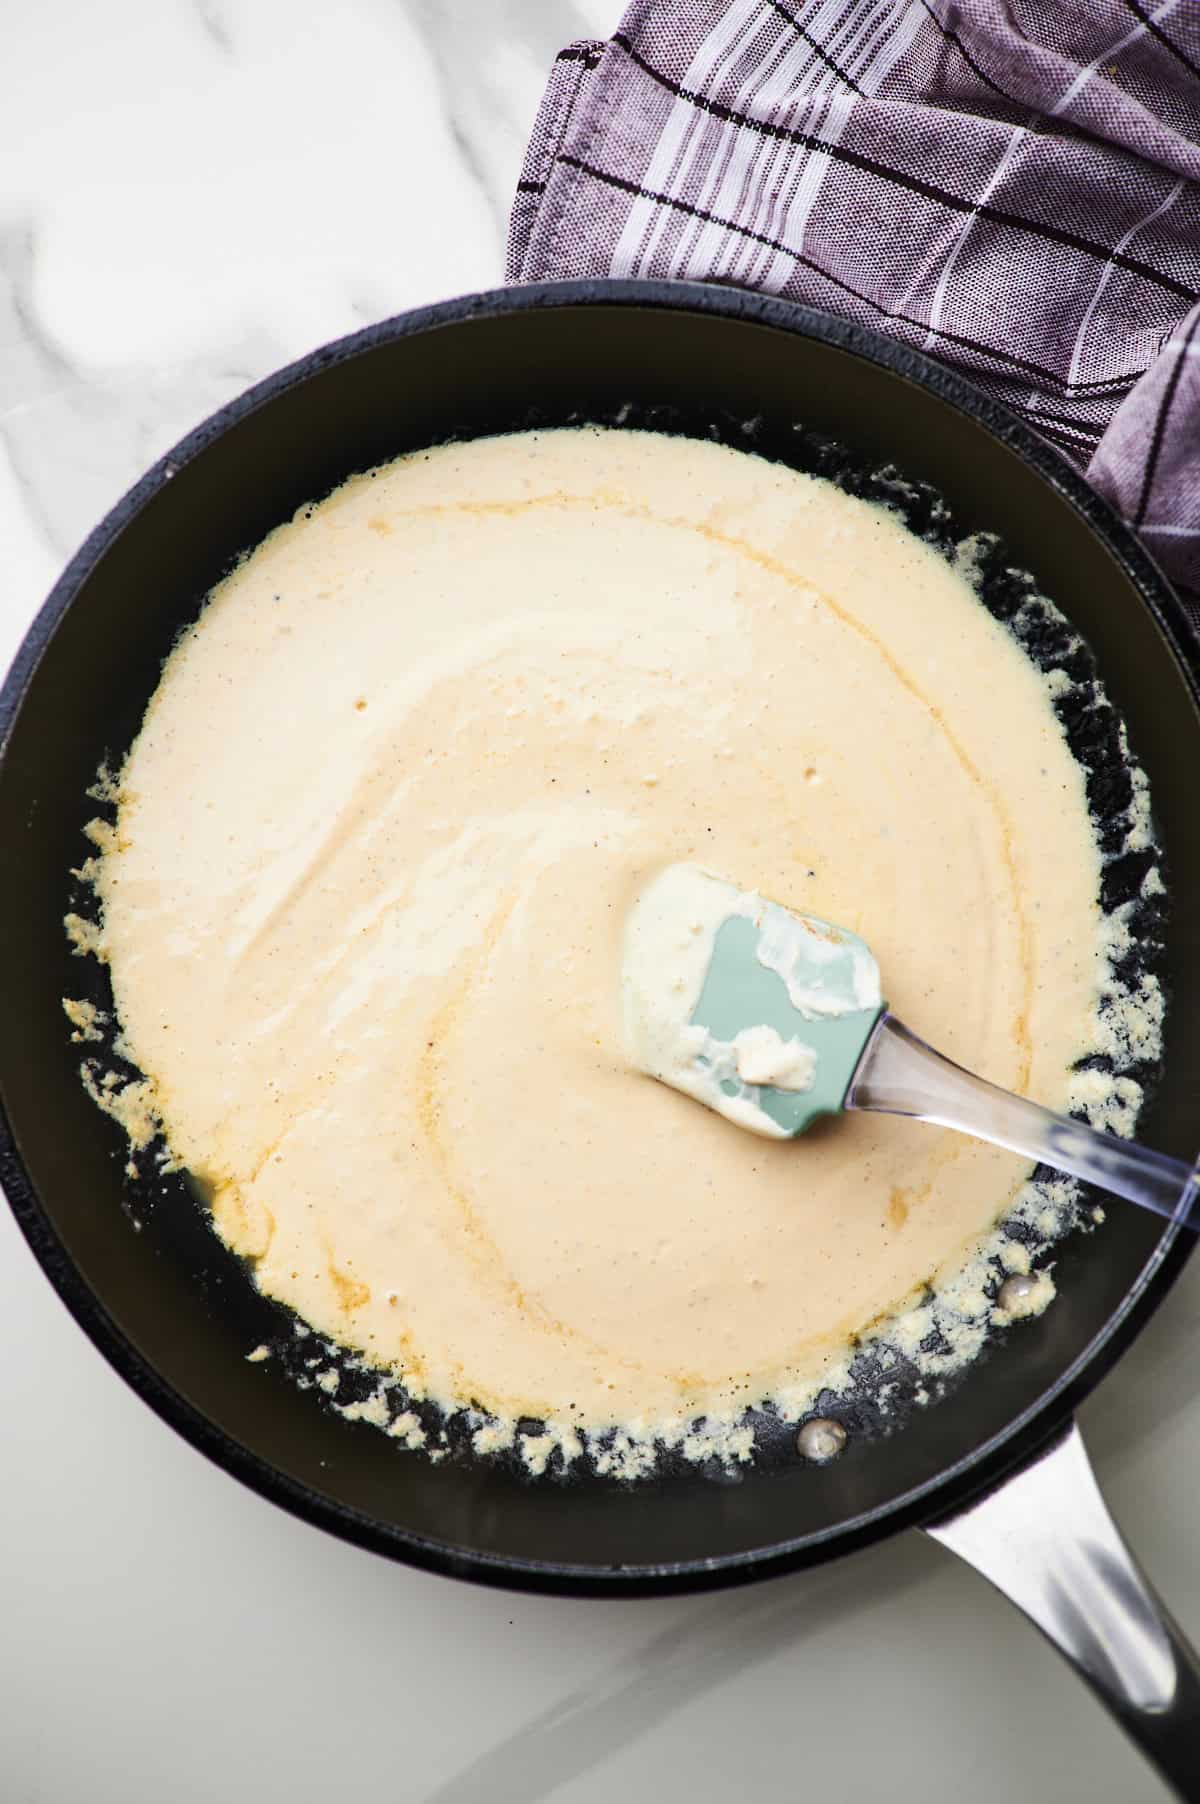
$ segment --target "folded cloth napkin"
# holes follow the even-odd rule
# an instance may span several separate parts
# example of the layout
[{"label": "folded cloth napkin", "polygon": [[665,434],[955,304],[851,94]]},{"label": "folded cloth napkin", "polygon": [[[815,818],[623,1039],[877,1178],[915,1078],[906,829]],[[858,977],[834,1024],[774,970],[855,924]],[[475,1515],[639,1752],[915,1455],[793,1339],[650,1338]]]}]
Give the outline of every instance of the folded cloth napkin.
[{"label": "folded cloth napkin", "polygon": [[1200,0],[661,0],[635,0],[612,40],[575,42],[559,55],[541,106],[512,211],[508,276],[514,282],[602,275],[710,280],[758,288],[853,318],[934,354],[1007,404],[1082,467],[1185,591],[1200,587]]}]

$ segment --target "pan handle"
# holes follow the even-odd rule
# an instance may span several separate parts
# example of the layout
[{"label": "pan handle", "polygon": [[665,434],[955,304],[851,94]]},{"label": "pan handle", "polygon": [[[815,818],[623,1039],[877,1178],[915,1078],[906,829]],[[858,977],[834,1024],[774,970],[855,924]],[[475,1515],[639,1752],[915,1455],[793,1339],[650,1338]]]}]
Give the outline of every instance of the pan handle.
[{"label": "pan handle", "polygon": [[1077,1425],[1073,1421],[1030,1463],[966,1508],[924,1526],[926,1532],[980,1572],[1035,1623],[1078,1672],[1181,1799],[1200,1801],[1200,1661],[1133,1559],[1104,1502]]}]

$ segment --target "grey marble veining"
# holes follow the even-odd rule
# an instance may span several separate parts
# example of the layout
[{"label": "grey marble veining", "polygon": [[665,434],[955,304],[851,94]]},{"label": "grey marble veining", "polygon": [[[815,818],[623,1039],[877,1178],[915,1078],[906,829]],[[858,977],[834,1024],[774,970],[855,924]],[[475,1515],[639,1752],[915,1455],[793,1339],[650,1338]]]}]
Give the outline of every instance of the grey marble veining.
[{"label": "grey marble veining", "polygon": [[184,432],[280,361],[279,348],[267,331],[247,335],[189,360],[186,366],[117,367],[94,371],[75,366],[43,326],[31,289],[37,250],[31,225],[0,228],[0,439],[30,524],[56,558],[64,562],[92,526],[153,461]]},{"label": "grey marble veining", "polygon": [[[552,55],[576,34],[612,28],[618,8],[547,0],[355,0],[337,13],[336,67],[318,43],[304,54],[315,23],[333,32],[333,13],[313,15],[299,40],[286,0],[122,0],[123,24],[102,32],[80,0],[62,0],[60,23],[25,16],[0,79],[10,132],[8,183],[0,186],[0,530],[10,562],[10,587],[0,603],[0,643],[10,645],[45,578],[146,465],[214,407],[309,346],[419,301],[501,280],[510,195]],[[311,213],[341,263],[314,266],[300,221],[271,217],[272,192],[296,210],[296,191],[311,197]],[[80,25],[75,59],[57,60],[72,20]],[[143,350],[131,343],[130,322],[140,311],[148,329]],[[249,260],[275,258],[277,281]],[[99,183],[95,204],[81,202],[85,185]],[[197,274],[212,305],[196,306]],[[145,140],[128,122],[145,114]],[[42,80],[47,105],[30,104]]]},{"label": "grey marble veining", "polygon": [[215,46],[225,55],[232,55],[235,49],[228,18],[223,7],[215,0],[193,0],[196,14],[203,30]]},{"label": "grey marble veining", "polygon": [[439,74],[441,102],[464,160],[488,196],[502,243],[523,151],[549,67],[558,50],[574,40],[610,30],[616,23],[615,9],[581,6],[573,0],[495,0],[483,7],[475,0],[402,0],[429,47]]}]

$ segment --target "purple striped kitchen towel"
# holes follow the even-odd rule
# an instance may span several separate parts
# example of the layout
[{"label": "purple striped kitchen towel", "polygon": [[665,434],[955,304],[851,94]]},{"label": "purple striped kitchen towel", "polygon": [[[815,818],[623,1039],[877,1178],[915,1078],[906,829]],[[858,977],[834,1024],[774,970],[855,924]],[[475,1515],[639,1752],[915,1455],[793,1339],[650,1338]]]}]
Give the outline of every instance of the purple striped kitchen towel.
[{"label": "purple striped kitchen towel", "polygon": [[1200,0],[634,0],[612,40],[576,42],[559,55],[541,106],[512,213],[508,278],[514,282],[601,275],[706,279],[743,284],[839,313],[903,339],[965,372],[1078,462],[1183,588],[1200,591]]}]

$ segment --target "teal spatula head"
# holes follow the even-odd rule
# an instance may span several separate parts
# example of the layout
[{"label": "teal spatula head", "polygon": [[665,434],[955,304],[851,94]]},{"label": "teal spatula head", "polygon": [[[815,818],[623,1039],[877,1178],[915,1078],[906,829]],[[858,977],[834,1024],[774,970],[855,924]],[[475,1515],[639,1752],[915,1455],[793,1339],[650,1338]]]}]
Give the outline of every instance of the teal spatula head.
[{"label": "teal spatula head", "polygon": [[627,1041],[633,1062],[647,1073],[697,1099],[746,1128],[777,1139],[802,1134],[818,1117],[839,1112],[870,1036],[884,1010],[878,965],[866,944],[854,934],[814,917],[793,913],[753,892],[744,892],[692,864],[669,866],[640,894],[626,925],[622,977],[622,998]]}]

